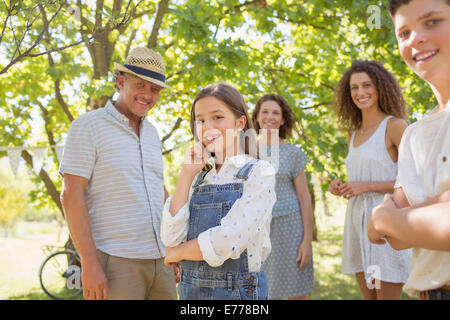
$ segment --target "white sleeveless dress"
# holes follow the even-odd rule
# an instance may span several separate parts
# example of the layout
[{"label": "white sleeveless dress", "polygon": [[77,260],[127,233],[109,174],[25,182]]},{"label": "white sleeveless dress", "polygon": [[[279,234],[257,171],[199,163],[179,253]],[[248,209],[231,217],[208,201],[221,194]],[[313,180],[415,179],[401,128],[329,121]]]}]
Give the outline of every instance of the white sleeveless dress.
[{"label": "white sleeveless dress", "polygon": [[[358,196],[350,198],[348,202],[344,229],[342,259],[342,272],[346,274],[353,274],[364,271],[366,282],[374,278],[382,281],[394,283],[405,283],[408,277],[412,251],[411,249],[396,251],[388,243],[381,245],[370,243],[367,233],[367,222],[372,209],[383,202],[384,193],[368,192]],[[350,140],[349,151],[345,161],[347,171],[348,181],[395,181],[397,174],[397,163],[393,162],[386,148],[385,139],[386,129],[388,121],[392,116],[387,116],[368,140],[358,147],[354,147],[355,131]]]}]

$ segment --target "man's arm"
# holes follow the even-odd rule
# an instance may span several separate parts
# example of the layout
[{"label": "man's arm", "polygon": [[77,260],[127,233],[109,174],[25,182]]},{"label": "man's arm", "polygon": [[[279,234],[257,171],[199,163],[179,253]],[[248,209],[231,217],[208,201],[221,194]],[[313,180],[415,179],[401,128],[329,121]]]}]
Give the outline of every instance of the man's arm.
[{"label": "man's arm", "polygon": [[65,173],[64,176],[63,190],[61,194],[61,200],[64,210],[66,219],[73,242],[82,262],[82,272],[83,294],[85,298],[90,300],[94,299],[98,300],[107,299],[108,295],[107,288],[107,281],[97,255],[97,250],[92,236],[90,218],[85,195],[89,180],[82,177]]}]

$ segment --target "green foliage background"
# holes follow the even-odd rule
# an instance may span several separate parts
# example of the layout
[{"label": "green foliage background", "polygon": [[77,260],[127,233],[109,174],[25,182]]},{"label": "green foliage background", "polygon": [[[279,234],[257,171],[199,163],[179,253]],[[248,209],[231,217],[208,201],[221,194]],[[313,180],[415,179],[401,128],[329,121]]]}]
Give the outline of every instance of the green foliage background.
[{"label": "green foliage background", "polygon": [[[0,70],[8,69],[0,74],[0,146],[45,145],[63,144],[68,129],[72,120],[81,114],[101,106],[115,91],[112,76],[112,62],[122,63],[130,48],[138,45],[151,47],[163,55],[167,73],[167,81],[175,90],[163,92],[157,107],[150,114],[153,123],[161,125],[161,135],[164,139],[166,181],[169,191],[173,189],[182,159],[182,151],[189,143],[191,136],[189,129],[189,112],[192,100],[200,89],[213,82],[224,81],[231,83],[243,94],[250,110],[261,95],[272,92],[285,96],[299,119],[293,141],[305,150],[311,161],[307,168],[311,173],[324,179],[323,189],[331,177],[345,178],[343,162],[347,149],[345,132],[341,131],[332,110],[334,89],[340,77],[353,59],[378,59],[399,79],[410,109],[411,121],[415,120],[435,103],[427,85],[410,72],[399,56],[386,1],[270,0],[155,1],[151,0],[134,1],[114,0],[97,1],[27,0],[12,0],[0,3],[2,37],[0,44]],[[34,177],[34,189],[31,193],[35,205],[57,208],[61,181],[57,173],[57,161],[54,155],[53,164]],[[371,29],[367,25],[370,5],[380,8],[380,27]],[[9,67],[8,63],[31,48],[30,52]],[[174,127],[180,117],[180,127]],[[7,156],[6,152],[0,152],[0,157]]]}]

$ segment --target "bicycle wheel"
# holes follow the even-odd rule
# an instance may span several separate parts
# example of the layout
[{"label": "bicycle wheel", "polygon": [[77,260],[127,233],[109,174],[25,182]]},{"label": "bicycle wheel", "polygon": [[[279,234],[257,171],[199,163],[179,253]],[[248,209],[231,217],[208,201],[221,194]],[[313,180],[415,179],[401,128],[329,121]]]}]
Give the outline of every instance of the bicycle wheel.
[{"label": "bicycle wheel", "polygon": [[66,250],[54,253],[47,257],[42,264],[39,271],[39,277],[41,286],[45,293],[54,299],[73,299],[79,295],[82,291],[81,280],[81,261],[78,255],[75,251]]}]

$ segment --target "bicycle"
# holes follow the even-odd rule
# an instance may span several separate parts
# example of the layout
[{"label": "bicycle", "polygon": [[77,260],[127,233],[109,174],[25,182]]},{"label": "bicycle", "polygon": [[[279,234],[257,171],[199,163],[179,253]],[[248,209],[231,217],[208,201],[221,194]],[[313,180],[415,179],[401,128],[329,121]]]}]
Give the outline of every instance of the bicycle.
[{"label": "bicycle", "polygon": [[81,274],[81,260],[77,252],[69,248],[60,248],[56,252],[54,246],[45,246],[43,249],[48,255],[39,268],[39,278],[41,286],[44,292],[53,299],[64,300],[75,299],[82,293]]}]

